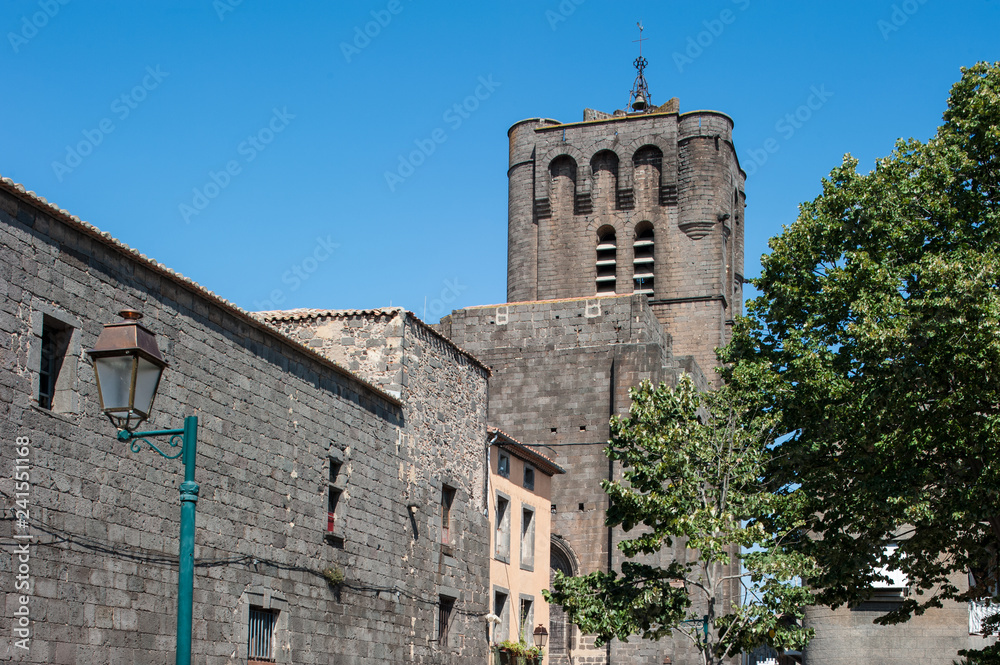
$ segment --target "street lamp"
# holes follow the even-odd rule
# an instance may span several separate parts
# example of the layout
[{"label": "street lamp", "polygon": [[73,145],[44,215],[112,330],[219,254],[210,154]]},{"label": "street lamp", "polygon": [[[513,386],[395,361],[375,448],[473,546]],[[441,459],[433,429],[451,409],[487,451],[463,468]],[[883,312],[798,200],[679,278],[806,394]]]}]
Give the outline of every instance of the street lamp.
[{"label": "street lamp", "polygon": [[548,630],[540,623],[535,629],[533,633],[533,639],[535,646],[541,649],[545,647],[548,639]]},{"label": "street lamp", "polygon": [[[191,655],[195,518],[199,487],[194,480],[198,421],[196,416],[185,417],[183,429],[138,432],[134,431],[149,415],[162,372],[167,366],[157,347],[154,334],[138,322],[143,316],[135,310],[124,310],[119,313],[123,320],[105,325],[93,349],[87,352],[94,364],[101,408],[118,430],[117,439],[128,443],[133,454],[141,451],[143,442],[165,459],[183,458],[185,477],[180,486],[181,511],[176,652],[176,665],[191,665]],[[168,445],[181,450],[175,454],[169,454],[150,441],[151,437],[168,437]]]}]

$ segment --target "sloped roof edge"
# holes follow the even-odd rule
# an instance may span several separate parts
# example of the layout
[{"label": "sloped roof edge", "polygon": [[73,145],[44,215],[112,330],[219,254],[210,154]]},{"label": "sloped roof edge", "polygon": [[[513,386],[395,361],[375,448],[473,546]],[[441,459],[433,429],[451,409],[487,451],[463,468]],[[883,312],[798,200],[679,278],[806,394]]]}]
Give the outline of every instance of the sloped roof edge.
[{"label": "sloped roof edge", "polygon": [[9,178],[0,175],[0,188],[63,223],[97,240],[106,246],[145,266],[154,272],[164,276],[195,295],[211,302],[243,321],[288,345],[319,363],[352,380],[395,406],[402,406],[402,401],[361,378],[347,369],[333,362],[306,346],[282,333],[245,310],[178,272],[149,257],[89,223],[54,204]]},{"label": "sloped roof edge", "polygon": [[478,367],[484,370],[488,375],[492,375],[491,369],[470,352],[464,349],[430,325],[424,322],[412,312],[401,307],[387,307],[383,308],[338,310],[332,309],[312,309],[304,308],[289,310],[280,310],[256,312],[251,314],[267,321],[297,321],[324,318],[335,318],[393,316],[403,314],[413,320],[421,327],[448,344]]},{"label": "sloped roof edge", "polygon": [[563,474],[567,472],[553,460],[546,456],[530,448],[498,428],[492,426],[487,428],[489,433],[498,437],[494,444],[498,445],[518,457],[533,464],[550,475]]}]

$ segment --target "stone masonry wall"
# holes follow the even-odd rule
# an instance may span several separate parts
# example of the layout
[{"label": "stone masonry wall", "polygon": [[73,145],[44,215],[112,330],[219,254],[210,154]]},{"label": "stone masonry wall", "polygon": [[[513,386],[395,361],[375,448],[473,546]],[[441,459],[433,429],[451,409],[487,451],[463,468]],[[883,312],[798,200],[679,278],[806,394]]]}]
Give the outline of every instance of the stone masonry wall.
[{"label": "stone masonry wall", "polygon": [[[486,407],[488,371],[478,360],[457,348],[406,310],[389,308],[376,310],[314,311],[263,314],[266,320],[312,348],[386,390],[400,395],[403,402],[403,424],[398,445],[410,462],[400,462],[397,474],[417,488],[404,499],[420,506],[414,518],[421,538],[433,544],[428,555],[435,567],[437,582],[445,596],[459,589],[466,604],[455,607],[469,614],[470,630],[450,635],[450,653],[468,653],[474,640],[476,649],[486,649],[484,616],[488,611],[488,590],[489,530],[486,516]],[[442,484],[457,489],[452,508],[451,542],[442,548],[440,502]]]},{"label": "stone masonry wall", "polygon": [[[690,370],[703,388],[708,383],[691,359],[674,359],[671,345],[644,296],[610,296],[601,298],[556,300],[469,308],[456,311],[441,321],[441,332],[492,366],[489,412],[491,422],[519,440],[528,441],[567,470],[553,479],[552,535],[568,543],[580,574],[608,569],[609,533],[603,522],[608,499],[599,483],[614,471],[603,451],[609,437],[610,414],[628,412],[628,389],[643,380],[675,382],[681,371]],[[666,654],[682,665],[697,662],[683,640],[652,643],[632,639],[629,644],[612,644],[612,662],[661,665]],[[606,648],[595,649],[591,638],[578,639],[571,655],[575,664],[607,663]],[[612,567],[621,567],[620,551],[612,548]],[[687,555],[681,550],[663,552],[663,560]],[[622,535],[617,531],[612,537],[616,543]]]},{"label": "stone masonry wall", "polygon": [[[247,657],[247,617],[250,604],[278,609],[275,643],[277,663],[462,663],[486,661],[484,630],[487,528],[465,460],[481,449],[421,452],[407,440],[408,416],[401,403],[245,316],[242,312],[63,215],[4,187],[0,197],[0,459],[11,470],[16,436],[30,439],[30,648],[22,651],[5,638],[0,659],[33,663],[172,664],[175,629],[179,462],[164,460],[147,450],[131,453],[99,413],[93,371],[83,353],[121,307],[142,310],[168,362],[148,429],[179,427],[185,415],[199,415],[198,474],[201,491],[197,515],[194,609],[194,662],[215,665],[243,663]],[[40,333],[45,317],[74,328],[60,376],[67,381],[56,411],[37,406]],[[458,488],[455,532],[461,533],[467,559],[446,576],[431,532],[440,486],[450,476]],[[0,634],[12,636],[19,599],[13,588],[13,533],[23,533],[11,520],[12,477],[6,472],[0,479],[3,497]],[[344,488],[336,526],[342,548],[325,541],[330,457],[343,462],[338,483]],[[437,645],[438,600],[446,585],[459,593],[449,645]],[[485,379],[462,374],[469,392],[467,421],[478,421],[476,399],[485,400]],[[345,583],[331,589],[322,573],[329,567],[344,571]],[[426,430],[447,429],[444,421]]]}]

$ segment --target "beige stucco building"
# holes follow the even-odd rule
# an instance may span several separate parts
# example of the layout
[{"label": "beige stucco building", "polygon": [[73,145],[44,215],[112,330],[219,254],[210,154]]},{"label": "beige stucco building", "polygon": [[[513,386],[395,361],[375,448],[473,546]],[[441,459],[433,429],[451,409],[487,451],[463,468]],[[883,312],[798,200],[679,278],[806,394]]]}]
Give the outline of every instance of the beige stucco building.
[{"label": "beige stucco building", "polygon": [[553,475],[565,473],[563,469],[548,458],[532,450],[498,429],[491,427],[488,433],[490,465],[489,519],[492,525],[490,575],[491,594],[490,601],[491,611],[500,618],[500,623],[491,626],[490,641],[495,644],[508,639],[516,642],[519,638],[531,645],[534,628],[539,625],[549,627],[549,608],[541,592],[549,586],[551,513],[551,483]]}]

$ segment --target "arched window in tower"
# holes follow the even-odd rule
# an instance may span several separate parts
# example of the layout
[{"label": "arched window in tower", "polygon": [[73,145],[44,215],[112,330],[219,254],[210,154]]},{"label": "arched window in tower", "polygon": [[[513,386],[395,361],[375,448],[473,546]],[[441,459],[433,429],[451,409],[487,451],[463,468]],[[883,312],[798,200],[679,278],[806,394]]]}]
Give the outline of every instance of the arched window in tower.
[{"label": "arched window in tower", "polygon": [[660,204],[661,174],[662,166],[662,152],[657,146],[647,145],[637,149],[633,156],[635,201],[638,209],[650,210]]},{"label": "arched window in tower", "polygon": [[617,247],[615,231],[613,227],[607,226],[601,228],[598,232],[598,238],[596,250],[596,294],[616,294]]},{"label": "arched window in tower", "polygon": [[564,154],[554,159],[549,166],[551,182],[550,186],[551,192],[551,207],[553,215],[558,217],[560,213],[571,215],[575,213],[576,197],[577,165],[573,158]]},{"label": "arched window in tower", "polygon": [[637,226],[633,247],[634,251],[633,268],[634,293],[643,294],[650,296],[654,296],[655,257],[654,250],[654,232],[650,222],[644,221]]},{"label": "arched window in tower", "polygon": [[619,165],[619,159],[616,153],[610,150],[602,150],[595,154],[591,161],[594,185],[593,200],[597,210],[605,212],[613,211],[617,205],[617,200]]}]

